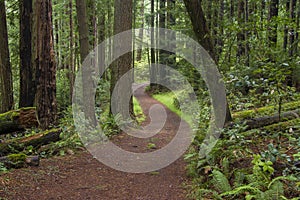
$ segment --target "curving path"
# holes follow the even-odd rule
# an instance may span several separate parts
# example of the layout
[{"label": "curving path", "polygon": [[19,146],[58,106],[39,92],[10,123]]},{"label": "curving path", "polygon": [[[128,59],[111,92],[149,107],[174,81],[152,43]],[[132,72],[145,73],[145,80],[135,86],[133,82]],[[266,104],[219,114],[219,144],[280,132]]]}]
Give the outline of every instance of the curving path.
[{"label": "curving path", "polygon": [[[0,176],[0,199],[19,200],[57,200],[61,199],[68,200],[83,200],[87,199],[96,200],[184,200],[186,195],[183,185],[187,180],[185,169],[186,163],[181,158],[169,166],[156,172],[141,174],[131,174],[117,171],[110,168],[97,161],[87,151],[83,151],[74,155],[70,155],[62,157],[55,157],[50,159],[42,160],[40,166],[36,168],[32,167],[25,169],[14,170],[4,175]],[[162,147],[169,143],[176,133],[180,119],[176,114],[165,108],[167,112],[167,121],[161,132],[151,138],[143,139],[139,139],[131,137],[123,133],[113,138],[114,143],[127,150],[139,153],[153,151]],[[144,92],[144,86],[138,89],[135,94],[141,105],[147,117],[152,104],[161,104],[152,98]],[[150,124],[149,116],[143,125]],[[155,145],[148,146],[150,143]]]}]

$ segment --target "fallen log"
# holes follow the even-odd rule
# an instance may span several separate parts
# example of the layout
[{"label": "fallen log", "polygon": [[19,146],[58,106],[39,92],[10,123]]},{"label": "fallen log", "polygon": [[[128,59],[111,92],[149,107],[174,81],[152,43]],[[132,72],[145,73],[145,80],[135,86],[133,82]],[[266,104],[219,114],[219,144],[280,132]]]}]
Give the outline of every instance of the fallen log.
[{"label": "fallen log", "polygon": [[20,168],[28,166],[39,166],[39,156],[28,156],[22,153],[18,153],[20,154],[11,154],[7,156],[1,157],[0,158],[0,162],[4,164],[5,167],[9,169],[12,168]]},{"label": "fallen log", "polygon": [[28,128],[38,127],[38,121],[36,115],[36,109],[32,107],[28,107],[30,108],[22,108],[18,110],[14,110],[1,114],[0,115],[0,135],[7,134],[19,131],[22,131]]},{"label": "fallen log", "polygon": [[22,138],[19,138],[7,141],[3,143],[0,143],[0,156],[5,156],[9,154],[16,153],[23,151],[26,147],[31,146],[35,149],[37,149],[42,146],[48,144],[52,142],[55,142],[60,140],[60,136],[61,130],[59,129],[51,129],[38,134]]},{"label": "fallen log", "polygon": [[[246,126],[245,131],[247,131],[253,129],[261,128],[267,126],[277,123],[286,121],[294,119],[299,118],[300,114],[300,109],[296,109],[296,110],[284,112],[285,113],[281,113],[281,115],[277,114],[272,116],[268,116],[260,117],[252,119],[247,120],[244,122],[247,127]],[[230,128],[239,123],[240,122],[231,122],[224,127],[229,128]]]},{"label": "fallen log", "polygon": [[281,115],[277,114],[272,116],[266,116],[253,119],[249,120],[246,121],[247,129],[248,130],[252,129],[259,128],[277,123],[284,121],[287,121],[292,119],[299,118],[300,113],[300,109],[298,109],[296,110],[290,111],[282,113]]}]

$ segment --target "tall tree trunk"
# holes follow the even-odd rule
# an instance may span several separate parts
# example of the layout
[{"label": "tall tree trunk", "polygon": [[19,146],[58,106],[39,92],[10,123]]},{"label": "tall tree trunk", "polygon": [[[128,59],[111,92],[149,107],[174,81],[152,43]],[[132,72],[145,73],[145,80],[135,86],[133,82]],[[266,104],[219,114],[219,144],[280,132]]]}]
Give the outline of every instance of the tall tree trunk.
[{"label": "tall tree trunk", "polygon": [[[173,52],[176,52],[176,34],[172,34],[171,36],[172,37],[168,39],[169,44],[168,45],[169,48],[172,49],[172,52],[168,52],[167,53],[167,63],[169,67],[175,68],[176,66],[176,54],[174,53]],[[167,21],[168,29],[173,29],[173,25],[174,27],[176,24],[176,20],[173,13],[175,10],[176,5],[176,1],[174,0],[167,0]]]},{"label": "tall tree trunk", "polygon": [[[83,95],[84,101],[84,108],[85,117],[89,120],[91,124],[96,126],[95,105],[95,99],[93,95],[94,84],[93,82],[92,75],[91,73],[93,69],[90,69],[94,66],[84,66],[81,68],[82,72]],[[80,52],[81,58],[81,64],[85,60],[89,53],[90,46],[89,35],[89,29],[87,11],[86,1],[84,0],[76,0],[77,17],[78,21],[79,29]]]},{"label": "tall tree trunk", "polygon": [[[278,17],[279,5],[279,0],[271,0],[269,10],[269,16],[268,21],[269,19],[269,25],[268,29],[269,31],[268,33],[269,47],[276,48],[277,42],[277,30],[278,24],[277,26],[276,18]],[[272,57],[271,60],[274,60]]]},{"label": "tall tree trunk", "polygon": [[[233,20],[233,19],[235,16],[235,0],[230,0],[230,16],[232,20]],[[261,0],[263,1],[265,0]]]},{"label": "tall tree trunk", "polygon": [[4,0],[0,0],[0,42],[1,46],[0,51],[0,81],[1,85],[0,90],[0,113],[2,113],[11,110],[13,107],[13,87],[12,72],[11,68],[9,51],[7,26],[6,15],[5,1]]},{"label": "tall tree trunk", "polygon": [[37,114],[40,128],[46,129],[55,124],[57,119],[57,113],[56,90],[56,71],[55,54],[53,44],[52,16],[52,4],[51,0],[36,0],[36,4],[35,7],[36,11],[37,33],[36,39],[37,49],[37,56],[36,60],[37,66],[36,70],[37,90],[36,98],[37,110]]},{"label": "tall tree trunk", "polygon": [[[129,52],[119,57],[117,60],[115,60],[112,65],[111,76],[111,95],[114,89],[119,98],[115,99],[118,102],[112,102],[112,106],[111,109],[114,109],[120,113],[122,117],[122,119],[127,121],[130,117],[134,116],[133,112],[133,108],[132,97],[130,98],[130,102],[126,102],[124,97],[131,93],[133,80],[133,74],[130,74],[123,84],[115,88],[116,85],[120,78],[130,70],[132,69],[132,52]],[[114,33],[115,35],[124,31],[131,30],[132,28],[132,21],[133,17],[132,15],[133,7],[132,0],[115,0],[114,9],[115,7],[114,16]],[[130,36],[126,41],[114,41],[114,46],[113,53],[118,53],[116,52],[120,49],[120,45],[132,46],[132,41]],[[129,111],[125,108],[129,106]],[[130,114],[130,116],[127,115]]]},{"label": "tall tree trunk", "polygon": [[261,29],[263,29],[263,23],[265,16],[266,2],[265,0],[261,0],[261,8],[260,17],[261,25]]},{"label": "tall tree trunk", "polygon": [[97,45],[97,17],[96,6],[97,2],[94,0],[87,0],[87,8],[89,29],[89,35],[90,47],[95,48]]},{"label": "tall tree trunk", "polygon": [[[202,7],[200,1],[194,1],[184,0],[185,5],[189,14],[193,27],[194,32],[199,43],[200,44],[202,45],[204,49],[206,49],[212,58],[216,61],[216,59],[214,49],[210,35],[210,31],[209,31]],[[232,118],[229,106],[227,101],[226,114],[225,123],[232,121]]]},{"label": "tall tree trunk", "polygon": [[245,56],[246,50],[245,44],[246,42],[244,27],[245,27],[245,1],[243,0],[238,0],[238,22],[240,27],[242,27],[240,31],[237,34],[237,43],[238,47],[237,52],[237,57],[239,58],[243,56]]},{"label": "tall tree trunk", "polygon": [[[283,49],[286,51],[288,47],[288,35],[289,29],[287,24],[285,22],[284,28],[284,32],[283,45]],[[290,8],[290,0],[286,0],[286,11],[287,15],[288,15]]]},{"label": "tall tree trunk", "polygon": [[[152,89],[154,88],[156,84],[155,85],[156,79],[156,67],[151,67],[150,70],[150,85]],[[155,27],[155,4],[154,0],[151,0],[151,28]],[[156,64],[156,59],[155,48],[151,48],[151,62],[152,64]],[[153,32],[152,30],[151,33],[151,43],[153,47],[155,43],[155,33],[153,28]]]},{"label": "tall tree trunk", "polygon": [[89,41],[89,27],[88,22],[86,1],[84,0],[76,0],[76,4],[77,16],[79,29],[79,33],[80,51],[81,61],[82,63],[87,56],[88,56],[90,48]]},{"label": "tall tree trunk", "polygon": [[[106,14],[109,12],[105,10],[101,4],[98,4],[98,12],[100,12],[100,16],[99,16],[97,24],[98,30],[98,43],[101,44],[106,38],[107,27],[105,23],[106,23]],[[100,63],[105,63],[105,54],[101,54],[101,57],[98,58]],[[106,71],[103,72],[105,73],[101,76],[106,80],[108,80],[108,72]],[[97,53],[96,53],[97,55],[99,54]]]},{"label": "tall tree trunk", "polygon": [[[249,44],[248,39],[250,35],[250,31],[246,29],[244,32],[245,36],[245,54],[246,58],[245,63],[246,66],[250,67],[250,48]],[[249,4],[248,0],[245,0],[245,23],[248,27],[249,19],[250,11]]]},{"label": "tall tree trunk", "polygon": [[[144,17],[144,0],[141,0],[141,6],[139,15],[143,16],[142,17],[141,31],[140,29],[139,33],[139,37],[138,37],[141,41],[142,43],[143,41],[143,36],[144,22],[145,24]],[[136,60],[139,61],[141,61],[142,57],[142,49],[141,47],[138,51],[137,49],[137,56]]]},{"label": "tall tree trunk", "polygon": [[70,41],[69,45],[70,51],[69,64],[68,75],[70,87],[70,103],[72,102],[73,90],[75,79],[75,71],[74,54],[74,33],[73,16],[73,0],[69,0],[69,22],[70,34],[69,32]]},{"label": "tall tree trunk", "polygon": [[[160,0],[159,19],[159,28],[163,28],[162,29],[166,28],[166,0]],[[160,48],[159,53],[159,63],[163,65],[165,65],[167,64],[166,60],[167,52],[164,50]],[[166,73],[166,69],[164,67],[160,67],[159,74],[159,79],[160,83],[164,84],[165,81],[167,81]],[[160,43],[160,47],[164,47],[168,44],[165,43],[166,41],[165,31],[160,31],[159,34],[158,39]]]},{"label": "tall tree trunk", "polygon": [[34,74],[35,76],[35,71],[34,67],[31,62],[32,54],[32,38],[31,19],[33,10],[32,9],[32,0],[20,0],[20,90],[19,107],[32,107],[34,104],[35,95],[36,91],[35,79]]},{"label": "tall tree trunk", "polygon": [[[294,56],[296,47],[295,47],[297,43],[295,40],[296,36],[296,31],[294,25],[292,25],[289,31],[289,56],[292,57]],[[297,0],[290,0],[290,13],[289,15],[290,19],[294,24],[296,21],[296,14],[295,9],[296,11],[296,6]]]}]

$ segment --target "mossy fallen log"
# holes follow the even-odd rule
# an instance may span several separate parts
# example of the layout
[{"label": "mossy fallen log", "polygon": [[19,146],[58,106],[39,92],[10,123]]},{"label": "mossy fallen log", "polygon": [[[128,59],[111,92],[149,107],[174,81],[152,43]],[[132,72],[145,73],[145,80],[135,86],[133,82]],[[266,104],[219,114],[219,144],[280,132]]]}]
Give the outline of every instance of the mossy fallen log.
[{"label": "mossy fallen log", "polygon": [[28,156],[22,153],[18,153],[20,154],[11,154],[7,156],[1,157],[0,158],[0,162],[4,164],[5,167],[9,169],[12,168],[20,168],[28,166],[39,166],[39,156]]},{"label": "mossy fallen log", "polygon": [[3,142],[5,143],[0,143],[0,156],[5,156],[9,154],[22,152],[26,147],[31,146],[35,149],[37,149],[42,146],[48,144],[52,142],[55,142],[60,140],[60,136],[61,130],[59,129],[51,129],[31,136],[20,138],[15,139],[7,141]]},{"label": "mossy fallen log", "polygon": [[23,131],[24,129],[29,128],[37,127],[38,125],[38,121],[36,117],[36,110],[33,106],[28,108],[22,108],[18,110],[14,110],[4,113],[0,114],[0,135],[7,134],[19,131]]},{"label": "mossy fallen log", "polygon": [[253,129],[243,132],[242,135],[247,136],[249,136],[261,133],[262,132],[272,133],[280,131],[289,130],[291,128],[300,124],[300,118],[297,118],[295,119],[283,122],[276,123],[271,125],[262,127],[258,129]]},{"label": "mossy fallen log", "polygon": [[297,109],[297,110],[285,112],[280,115],[278,114],[271,116],[266,116],[253,119],[249,120],[246,121],[247,129],[247,130],[264,127],[264,126],[268,126],[273,124],[290,120],[294,119],[299,118],[300,113],[300,109]]},{"label": "mossy fallen log", "polygon": [[[289,111],[281,113],[280,115],[278,114],[270,116],[265,116],[252,119],[248,119],[243,121],[243,122],[247,127],[245,128],[245,132],[246,131],[253,129],[261,128],[267,126],[281,122],[287,121],[295,119],[300,118],[300,109],[296,109],[298,110]],[[229,127],[232,127],[241,122],[233,122],[231,123],[226,125],[227,129]]]},{"label": "mossy fallen log", "polygon": [[[235,121],[242,121],[250,119],[257,118],[263,116],[269,116],[273,115],[278,112],[278,106],[276,106],[270,105],[272,106],[267,106],[253,109],[249,110],[246,110],[233,113],[233,117]],[[300,109],[300,101],[292,101],[294,102],[290,102],[282,104],[282,112],[286,112],[288,111]]]}]

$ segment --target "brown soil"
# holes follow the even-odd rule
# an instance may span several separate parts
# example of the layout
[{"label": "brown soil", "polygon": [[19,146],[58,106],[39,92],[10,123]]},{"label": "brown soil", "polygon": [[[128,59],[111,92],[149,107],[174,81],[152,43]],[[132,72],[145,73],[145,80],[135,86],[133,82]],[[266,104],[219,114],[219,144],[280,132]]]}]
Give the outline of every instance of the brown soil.
[{"label": "brown soil", "polygon": [[[185,172],[185,164],[183,157],[167,167],[156,172],[141,174],[133,174],[117,171],[104,165],[92,157],[86,150],[73,155],[42,160],[40,166],[14,170],[0,176],[0,199],[19,200],[43,200],[70,199],[79,200],[83,199],[100,200],[185,200],[186,192],[183,185],[188,182]],[[162,131],[154,137],[146,139],[137,139],[129,136],[123,133],[113,138],[114,143],[127,150],[134,152],[146,152],[153,151],[162,147],[169,143],[176,133],[180,119],[177,115],[165,108],[167,111],[168,118]],[[143,87],[134,92],[144,110],[145,115],[147,115],[152,104],[161,104],[146,94]],[[150,120],[148,117],[144,124],[148,124]],[[149,143],[155,144],[151,149]]]}]

